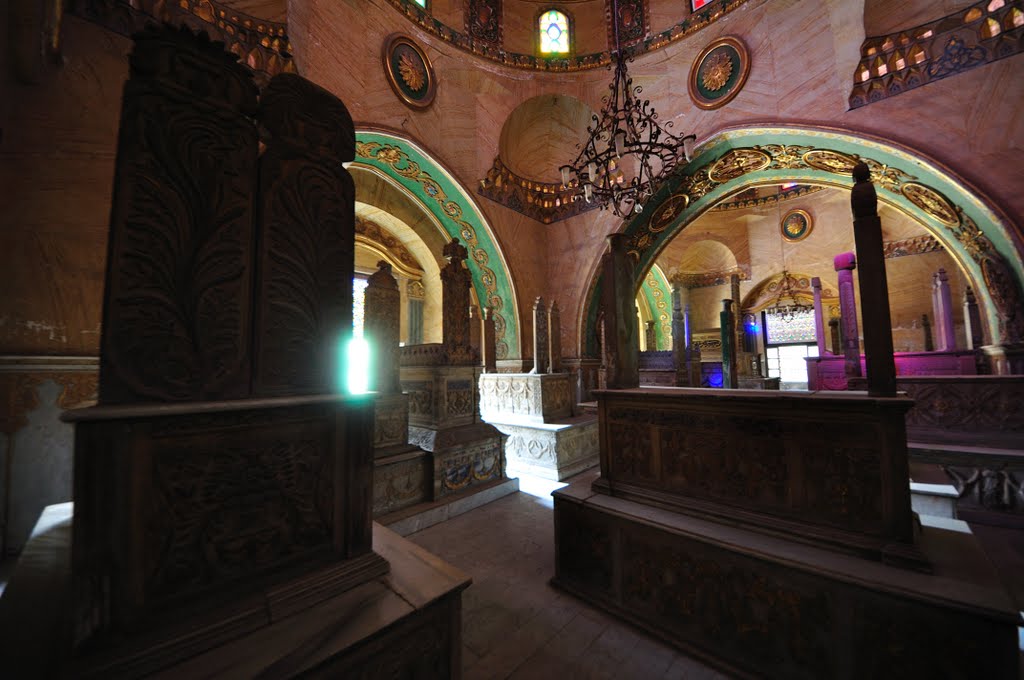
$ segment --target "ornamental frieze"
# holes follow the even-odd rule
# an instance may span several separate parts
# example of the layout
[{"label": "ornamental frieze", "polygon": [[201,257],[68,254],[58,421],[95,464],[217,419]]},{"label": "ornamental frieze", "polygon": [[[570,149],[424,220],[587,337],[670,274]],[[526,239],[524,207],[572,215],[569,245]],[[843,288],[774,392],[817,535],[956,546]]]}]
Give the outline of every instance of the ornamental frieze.
[{"label": "ornamental frieze", "polygon": [[[457,31],[439,21],[413,0],[389,0],[387,1],[423,30],[444,41],[476,55],[513,68],[554,72],[572,72],[607,67],[611,62],[610,51],[580,55],[547,58],[529,54],[506,51],[500,45],[500,24],[497,29],[499,41],[494,41],[494,31],[486,31],[479,37],[474,34],[476,28],[466,32]],[[624,54],[631,58],[676,42],[716,22],[743,5],[748,0],[720,0],[686,17],[668,29],[648,36],[649,22],[645,12],[636,12],[636,7],[642,7],[640,0],[620,0],[620,13],[626,21],[626,8],[632,9],[626,23],[635,29],[630,35],[634,43],[623,47]],[[474,0],[471,4],[475,7],[492,3]]]},{"label": "ornamental frieze", "polygon": [[926,24],[887,35],[868,37],[861,46],[861,59],[855,71],[853,89],[849,98],[850,109],[857,108],[1019,53],[1024,49],[1019,28],[1024,24],[1024,0],[980,1]]},{"label": "ornamental frieze", "polygon": [[257,84],[262,87],[276,74],[284,72],[295,73],[295,68],[285,23],[268,21],[241,12],[213,0],[179,0],[175,2],[164,2],[160,0],[85,0],[67,4],[68,11],[121,35],[130,37],[155,20],[206,32],[212,40],[223,42],[226,50],[238,56],[240,63],[253,71]]},{"label": "ornamental frieze", "polygon": [[733,149],[700,167],[680,181],[678,190],[654,210],[646,225],[631,236],[629,253],[637,259],[660,239],[658,235],[668,229],[689,206],[722,184],[758,170],[820,170],[848,178],[855,164],[862,161],[869,166],[872,182],[891,193],[900,196],[947,228],[951,236],[956,239],[979,266],[1003,316],[1004,339],[1014,343],[1024,338],[1024,295],[1008,263],[996,250],[992,243],[960,206],[953,205],[941,192],[919,181],[917,177],[900,169],[876,160],[834,150],[773,144]]},{"label": "ornamental frieze", "polygon": [[481,244],[475,227],[463,218],[465,211],[461,204],[449,197],[443,187],[399,146],[372,141],[367,142],[356,140],[356,158],[376,161],[383,164],[399,176],[418,184],[428,200],[433,200],[448,219],[457,227],[458,237],[465,245],[479,273],[479,279],[485,292],[480,306],[492,308],[492,317],[495,321],[496,357],[502,360],[508,356],[507,327],[504,315],[505,303],[498,290],[496,273],[489,265],[492,256]]}]

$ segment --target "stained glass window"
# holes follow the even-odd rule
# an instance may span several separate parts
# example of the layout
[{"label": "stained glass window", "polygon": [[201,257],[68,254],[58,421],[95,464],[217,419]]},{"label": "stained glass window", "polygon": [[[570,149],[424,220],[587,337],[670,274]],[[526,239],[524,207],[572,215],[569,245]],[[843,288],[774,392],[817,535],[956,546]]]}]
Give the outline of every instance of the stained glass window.
[{"label": "stained glass window", "polygon": [[539,20],[540,52],[543,54],[566,53],[570,52],[569,23],[567,15],[555,10],[550,10],[543,13]]},{"label": "stained glass window", "polygon": [[782,344],[816,342],[816,335],[814,317],[814,309],[805,312],[797,313],[792,319],[784,320],[778,315],[766,313],[765,317],[767,337],[767,343],[771,345]]}]

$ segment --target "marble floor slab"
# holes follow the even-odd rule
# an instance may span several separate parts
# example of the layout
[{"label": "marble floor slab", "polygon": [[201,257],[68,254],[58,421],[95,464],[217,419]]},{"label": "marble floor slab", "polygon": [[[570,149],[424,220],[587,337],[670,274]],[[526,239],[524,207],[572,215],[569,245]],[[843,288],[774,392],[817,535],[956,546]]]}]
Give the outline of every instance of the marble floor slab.
[{"label": "marble floor slab", "polygon": [[[465,680],[517,679],[597,680],[718,679],[727,677],[636,629],[547,584],[554,573],[552,501],[543,491],[538,496],[517,492],[447,521],[406,537],[472,576],[474,582],[463,594],[463,663]],[[596,469],[574,478],[597,477]]]}]

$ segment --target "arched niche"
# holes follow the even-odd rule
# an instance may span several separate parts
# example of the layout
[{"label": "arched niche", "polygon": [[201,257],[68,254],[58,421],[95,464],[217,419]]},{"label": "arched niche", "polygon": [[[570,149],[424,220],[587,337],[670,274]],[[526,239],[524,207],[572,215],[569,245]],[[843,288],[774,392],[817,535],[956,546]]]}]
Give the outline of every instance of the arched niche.
[{"label": "arched niche", "polygon": [[482,305],[491,307],[495,322],[496,354],[498,359],[518,358],[521,354],[518,312],[514,289],[508,268],[496,239],[479,208],[471,196],[438,161],[414,142],[389,131],[363,129],[356,132],[356,157],[351,167],[372,169],[386,176],[434,218],[448,239],[457,237],[469,250],[468,268],[471,274],[475,294]]},{"label": "arched niche", "polygon": [[[876,137],[842,130],[791,126],[761,126],[724,129],[700,144],[693,160],[658,190],[641,215],[625,224],[622,231],[630,236],[630,248],[639,272],[645,272],[668,242],[690,223],[725,198],[750,187],[787,182],[852,189],[851,167],[861,159],[870,166],[879,201],[914,218],[941,243],[964,273],[976,293],[983,312],[986,339],[991,343],[1012,345],[1024,342],[1024,269],[1022,237],[1009,218],[984,195],[948,169],[924,154]],[[581,352],[592,357],[596,353],[596,316],[601,284],[596,271],[587,301],[581,309]]]}]

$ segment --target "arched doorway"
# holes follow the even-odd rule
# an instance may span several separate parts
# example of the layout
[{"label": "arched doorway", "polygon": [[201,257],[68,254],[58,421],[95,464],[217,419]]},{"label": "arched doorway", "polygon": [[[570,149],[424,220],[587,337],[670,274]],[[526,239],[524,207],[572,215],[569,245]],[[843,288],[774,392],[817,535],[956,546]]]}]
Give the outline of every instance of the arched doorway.
[{"label": "arched doorway", "polygon": [[[852,188],[851,167],[861,159],[869,165],[880,201],[914,217],[944,246],[971,282],[982,307],[986,341],[993,344],[1014,344],[1024,341],[1024,264],[1019,253],[1024,252],[1020,236],[1008,218],[968,184],[931,159],[887,141],[835,129],[776,126],[725,129],[703,143],[687,168],[658,191],[641,215],[625,225],[623,232],[629,235],[631,251],[637,261],[637,285],[665,245],[686,226],[723,199],[751,187],[788,182],[830,187]],[[601,284],[595,272],[595,282],[582,312],[581,352],[594,357],[596,351],[596,317]]]},{"label": "arched doorway", "polygon": [[521,357],[520,328],[514,289],[508,269],[496,240],[481,212],[472,198],[443,166],[415,143],[388,131],[363,129],[356,132],[356,158],[352,166],[382,173],[427,211],[450,238],[457,238],[469,249],[468,267],[472,275],[474,289],[480,304],[492,307],[496,336],[496,356],[500,359]]}]

